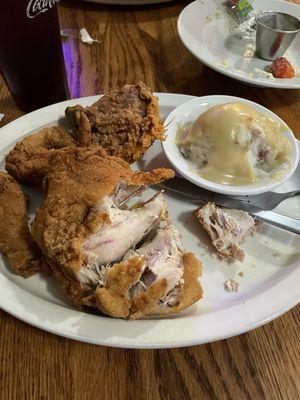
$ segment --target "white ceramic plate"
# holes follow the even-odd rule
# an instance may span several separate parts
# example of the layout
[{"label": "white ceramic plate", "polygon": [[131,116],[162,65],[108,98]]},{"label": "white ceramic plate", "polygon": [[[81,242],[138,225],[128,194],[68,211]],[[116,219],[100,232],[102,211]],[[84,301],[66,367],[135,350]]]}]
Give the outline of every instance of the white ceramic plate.
[{"label": "white ceramic plate", "polygon": [[[56,283],[41,273],[26,280],[13,274],[6,268],[4,259],[0,260],[0,307],[18,318],[44,330],[63,336],[85,342],[110,346],[133,348],[163,348],[195,345],[225,338],[242,333],[266,323],[280,315],[298,303],[299,299],[300,259],[300,237],[266,225],[262,227],[262,231],[248,241],[243,247],[247,254],[245,263],[228,265],[211,257],[205,247],[208,243],[206,236],[192,217],[193,206],[181,198],[170,196],[166,192],[166,198],[169,208],[171,218],[182,234],[185,248],[194,252],[204,263],[202,282],[205,292],[205,298],[181,314],[166,318],[156,318],[134,321],[126,321],[88,314],[73,308],[64,299],[57,288]],[[39,110],[20,118],[0,129],[0,155],[3,163],[4,156],[21,137],[62,120],[66,106],[78,104],[89,105],[97,100],[98,96],[59,103]],[[146,169],[169,164],[163,154],[160,143],[156,143],[146,154],[139,166]],[[193,98],[189,96],[164,94],[159,94],[159,100],[162,116],[166,117],[174,108]],[[300,203],[298,197],[285,202],[279,210],[284,214],[296,217],[300,215]],[[278,190],[285,191],[300,187],[300,168],[297,173]],[[240,283],[240,290],[235,293],[229,293],[224,290],[223,284],[229,277]],[[37,205],[40,197],[37,191],[30,190],[33,206]],[[244,271],[244,278],[238,275],[239,271]]]},{"label": "white ceramic plate", "polygon": [[[218,95],[198,97],[181,105],[170,113],[165,122],[167,139],[162,145],[166,156],[176,171],[185,178],[197,185],[206,189],[216,192],[231,195],[251,195],[263,193],[274,189],[291,177],[297,167],[299,159],[298,152],[298,145],[293,133],[284,122],[275,114],[261,105],[239,97]],[[176,143],[176,136],[180,127],[193,123],[200,115],[211,107],[220,104],[235,102],[245,103],[276,120],[283,124],[287,129],[282,133],[289,141],[292,147],[291,166],[289,169],[283,168],[281,182],[277,179],[267,178],[248,185],[237,186],[220,184],[204,179],[192,168],[190,163],[183,157]]]},{"label": "white ceramic plate", "polygon": [[[270,77],[265,77],[264,72],[272,63],[261,59],[255,56],[255,38],[248,40],[241,40],[231,35],[223,16],[220,20],[220,13],[216,0],[197,0],[187,6],[182,12],[178,20],[178,30],[180,38],[189,51],[196,57],[209,67],[223,74],[249,84],[265,87],[270,87],[294,89],[300,88],[300,76],[290,79],[277,79]],[[276,11],[290,14],[300,19],[300,6],[285,1],[277,0],[253,0],[252,3],[256,11]],[[284,56],[292,62],[297,73],[300,73],[300,33],[298,35]],[[256,72],[256,67],[260,70]]]}]

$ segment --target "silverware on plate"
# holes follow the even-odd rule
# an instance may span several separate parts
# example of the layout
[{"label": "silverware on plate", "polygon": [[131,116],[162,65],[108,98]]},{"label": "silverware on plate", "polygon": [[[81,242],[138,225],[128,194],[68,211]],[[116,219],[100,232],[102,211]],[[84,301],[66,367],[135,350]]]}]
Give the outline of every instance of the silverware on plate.
[{"label": "silverware on plate", "polygon": [[189,198],[197,203],[202,200],[206,202],[211,201],[217,204],[220,203],[227,207],[235,208],[241,204],[239,203],[244,203],[249,208],[254,206],[263,210],[272,210],[283,201],[289,198],[300,195],[300,190],[296,190],[284,193],[268,192],[256,195],[247,196],[233,196],[220,194],[200,188],[186,180],[176,177],[171,180],[158,184],[159,187]]},{"label": "silverware on plate", "polygon": [[225,207],[243,210],[248,212],[255,217],[260,220],[276,226],[296,234],[300,234],[300,221],[271,211],[274,208],[281,202],[286,199],[296,196],[300,194],[300,190],[293,191],[286,193],[276,193],[270,192],[259,195],[247,196],[230,196],[211,192],[196,186],[187,181],[177,177],[157,185],[156,186],[167,191],[184,197],[189,201],[199,206],[210,201]]}]

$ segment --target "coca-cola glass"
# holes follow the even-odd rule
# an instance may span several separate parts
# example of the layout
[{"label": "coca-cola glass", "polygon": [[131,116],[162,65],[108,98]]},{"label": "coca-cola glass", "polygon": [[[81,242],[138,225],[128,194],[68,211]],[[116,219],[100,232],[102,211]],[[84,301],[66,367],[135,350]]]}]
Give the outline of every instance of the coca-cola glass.
[{"label": "coca-cola glass", "polygon": [[68,92],[60,34],[59,23],[56,3],[60,0],[3,0],[0,6],[0,71],[18,107],[24,111],[30,111],[68,98]]}]

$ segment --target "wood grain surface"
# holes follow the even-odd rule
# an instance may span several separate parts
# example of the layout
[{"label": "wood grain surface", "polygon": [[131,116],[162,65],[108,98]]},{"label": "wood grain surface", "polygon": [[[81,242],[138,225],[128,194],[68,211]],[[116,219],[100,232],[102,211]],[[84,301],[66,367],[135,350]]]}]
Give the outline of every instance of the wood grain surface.
[{"label": "wood grain surface", "polygon": [[[245,399],[296,400],[300,399],[300,354],[299,333],[300,307],[298,306],[273,322],[244,335],[210,344],[188,348],[167,350],[126,350],[101,347],[80,343],[52,335],[31,327],[0,310],[0,400],[21,399],[117,399],[124,400],[223,399],[241,400]],[[64,46],[70,92],[72,97],[93,95],[123,84],[143,80],[157,91],[197,95],[222,94],[241,96],[255,101],[271,109],[283,118],[300,137],[299,113],[300,109],[300,91],[261,89],[247,86],[219,74],[204,66],[187,52],[181,43],[176,32],[177,17],[188,1],[178,1],[163,5],[136,7],[114,7],[76,1],[64,1],[59,6],[61,26],[74,34],[64,41]],[[0,79],[0,113],[5,113],[4,124],[23,114],[16,108],[4,83]],[[81,27],[86,27],[92,36],[101,42],[90,46],[80,43],[75,36]]]}]

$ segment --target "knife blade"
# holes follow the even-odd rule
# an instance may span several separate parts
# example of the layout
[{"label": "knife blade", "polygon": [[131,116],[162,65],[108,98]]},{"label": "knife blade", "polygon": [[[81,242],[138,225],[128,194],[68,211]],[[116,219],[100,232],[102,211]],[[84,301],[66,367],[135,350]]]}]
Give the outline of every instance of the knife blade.
[{"label": "knife blade", "polygon": [[218,205],[229,208],[239,209],[247,212],[254,217],[262,221],[299,235],[300,233],[300,221],[277,213],[273,211],[267,211],[246,202],[239,201],[232,196],[224,195],[208,191],[199,187],[197,187],[189,182],[179,178],[174,178],[174,179],[155,185],[158,187],[176,195],[187,198],[190,202],[199,206],[208,202],[213,202]]}]

